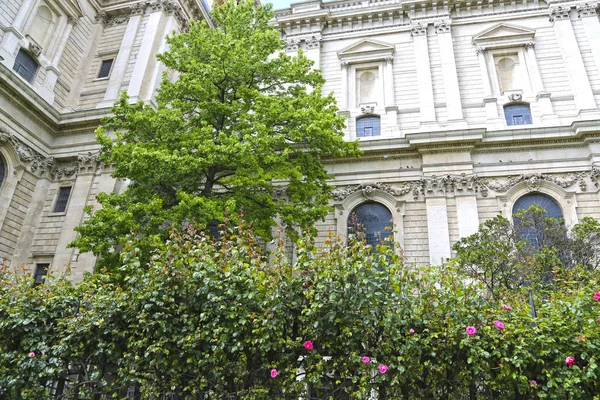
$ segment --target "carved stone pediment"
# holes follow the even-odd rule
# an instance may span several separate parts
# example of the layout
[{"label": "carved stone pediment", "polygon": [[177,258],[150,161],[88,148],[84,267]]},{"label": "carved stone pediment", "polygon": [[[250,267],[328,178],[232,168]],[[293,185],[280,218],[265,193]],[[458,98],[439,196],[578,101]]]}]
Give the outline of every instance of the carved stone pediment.
[{"label": "carved stone pediment", "polygon": [[364,39],[349,46],[339,52],[338,53],[338,57],[342,60],[350,62],[358,62],[369,61],[384,60],[387,58],[392,57],[395,51],[395,47],[390,44],[370,39]]},{"label": "carved stone pediment", "polygon": [[472,38],[472,44],[478,47],[490,48],[498,48],[520,46],[525,46],[526,43],[534,41],[535,31],[530,29],[518,26],[501,23],[487,29]]}]

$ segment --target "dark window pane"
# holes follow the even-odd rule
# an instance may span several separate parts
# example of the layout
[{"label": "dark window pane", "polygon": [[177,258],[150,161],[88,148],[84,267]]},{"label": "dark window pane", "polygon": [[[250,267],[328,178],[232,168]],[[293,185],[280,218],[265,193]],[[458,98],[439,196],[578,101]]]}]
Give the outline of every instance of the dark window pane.
[{"label": "dark window pane", "polygon": [[21,49],[17,55],[13,68],[18,74],[30,83],[33,83],[38,66],[37,61],[30,55],[25,51]]},{"label": "dark window pane", "polygon": [[66,209],[71,190],[71,187],[61,187],[54,206],[53,212],[64,212]]},{"label": "dark window pane", "polygon": [[357,206],[350,215],[348,222],[348,234],[363,234],[368,245],[375,249],[378,244],[391,241],[392,229],[392,216],[390,211],[384,205],[377,203],[367,203]]},{"label": "dark window pane", "polygon": [[517,125],[521,125],[532,124],[531,112],[528,104],[509,104],[504,107],[504,111],[506,120],[509,126]]},{"label": "dark window pane", "polygon": [[364,117],[357,119],[357,123],[356,130],[357,137],[363,137],[380,136],[380,116],[367,116],[369,117]]},{"label": "dark window pane", "polygon": [[104,78],[109,76],[113,62],[113,58],[109,60],[103,60],[100,69],[98,76],[98,78]]},{"label": "dark window pane", "polygon": [[[560,222],[563,218],[563,214],[561,209],[557,202],[548,196],[538,193],[533,193],[520,197],[515,203],[512,210],[513,214],[517,214],[520,210],[527,210],[531,205],[536,205],[546,210],[545,218],[554,218]],[[520,236],[525,239],[526,239],[536,247],[537,247],[539,233],[544,233],[537,230],[542,228],[530,227],[520,227]],[[515,218],[515,224],[520,226],[521,222],[519,219]]]},{"label": "dark window pane", "polygon": [[4,160],[1,154],[0,157],[0,187],[1,189],[5,176],[5,172],[6,170]]},{"label": "dark window pane", "polygon": [[49,263],[38,263],[40,264],[36,264],[36,267],[34,275],[34,285],[38,285],[43,284],[48,271],[49,265]]}]

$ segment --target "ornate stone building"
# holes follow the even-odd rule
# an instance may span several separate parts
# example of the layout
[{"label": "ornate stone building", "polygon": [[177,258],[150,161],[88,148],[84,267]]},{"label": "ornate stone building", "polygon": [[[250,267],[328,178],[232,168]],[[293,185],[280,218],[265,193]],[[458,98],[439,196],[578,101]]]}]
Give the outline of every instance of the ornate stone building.
[{"label": "ornate stone building", "polygon": [[[334,92],[342,113],[347,116],[347,139],[359,139],[365,155],[359,160],[326,162],[334,178],[334,212],[318,227],[323,240],[331,230],[345,237],[352,214],[356,214],[374,236],[392,221],[405,256],[412,263],[436,263],[452,255],[451,246],[461,237],[476,232],[479,223],[498,214],[510,216],[514,210],[532,203],[540,203],[571,226],[584,216],[600,217],[600,59],[600,22],[597,2],[524,0],[519,2],[500,0],[464,1],[338,0],[330,2],[306,1],[276,12],[274,21],[287,44],[285,51],[293,55],[301,49],[322,70],[327,82],[324,90]],[[93,131],[121,91],[127,91],[132,98],[151,102],[163,70],[154,55],[165,50],[165,34],[182,29],[191,18],[207,18],[208,5],[198,0],[150,1],[82,0],[5,0],[0,2],[0,255],[12,265],[26,264],[33,273],[42,274],[47,264],[60,269],[70,264],[76,279],[95,262],[93,256],[66,247],[75,236],[73,228],[83,222],[85,205],[95,206],[95,194],[120,190],[125,184],[110,177],[110,168],[98,162]]]}]

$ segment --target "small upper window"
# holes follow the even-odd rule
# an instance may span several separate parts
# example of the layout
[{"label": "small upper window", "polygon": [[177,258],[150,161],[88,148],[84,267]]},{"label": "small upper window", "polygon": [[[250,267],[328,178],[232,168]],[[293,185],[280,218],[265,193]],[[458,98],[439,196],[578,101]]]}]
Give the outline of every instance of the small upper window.
[{"label": "small upper window", "polygon": [[47,275],[50,263],[38,263],[35,270],[34,277],[34,286],[37,286],[43,284]]},{"label": "small upper window", "polygon": [[100,67],[99,73],[97,78],[104,78],[109,77],[113,63],[113,59],[109,59],[107,60],[103,60]]},{"label": "small upper window", "polygon": [[6,168],[5,165],[4,159],[0,153],[0,188],[1,188],[4,181]]},{"label": "small upper window", "polygon": [[519,125],[523,125],[532,124],[532,120],[530,108],[528,104],[509,104],[504,106],[504,110],[506,121],[508,126]]},{"label": "small upper window", "polygon": [[54,205],[53,212],[57,213],[61,213],[66,211],[67,205],[71,191],[71,187],[60,187],[59,192]]},{"label": "small upper window", "polygon": [[356,130],[356,137],[365,137],[380,136],[380,116],[367,116],[357,119]]},{"label": "small upper window", "polygon": [[38,63],[29,53],[22,49],[20,49],[18,53],[14,63],[13,70],[17,72],[23,78],[30,83],[33,83],[38,67]]}]

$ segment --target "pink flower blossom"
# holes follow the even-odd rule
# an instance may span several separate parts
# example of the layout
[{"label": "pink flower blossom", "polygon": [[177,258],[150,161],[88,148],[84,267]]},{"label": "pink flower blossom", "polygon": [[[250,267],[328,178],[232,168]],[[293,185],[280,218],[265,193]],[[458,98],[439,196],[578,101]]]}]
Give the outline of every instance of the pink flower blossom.
[{"label": "pink flower blossom", "polygon": [[415,333],[415,331],[412,327],[410,330],[409,328],[409,334],[411,334],[411,335]]},{"label": "pink flower blossom", "polygon": [[597,318],[599,319],[597,319],[600,324],[600,317]]},{"label": "pink flower blossom", "polygon": [[364,364],[368,364],[370,362],[370,358],[367,356],[363,356],[361,359],[361,360]]},{"label": "pink flower blossom", "polygon": [[378,369],[381,374],[385,374],[388,371],[389,367],[387,365],[381,364],[378,367]]},{"label": "pink flower blossom", "polygon": [[534,380],[530,380],[529,382],[531,386],[536,386],[538,385],[536,381]]},{"label": "pink flower blossom", "polygon": [[498,320],[495,320],[494,323],[496,327],[500,330],[503,330],[505,327],[504,323]]},{"label": "pink flower blossom", "polygon": [[483,326],[483,322],[478,322],[477,325],[478,326],[480,327]]},{"label": "pink flower blossom", "polygon": [[467,326],[466,329],[466,333],[468,336],[472,336],[476,334],[477,333],[477,329],[475,327],[471,326]]},{"label": "pink flower blossom", "polygon": [[593,296],[595,302],[596,301],[600,301],[600,291],[596,291]]},{"label": "pink flower blossom", "polygon": [[307,351],[312,351],[314,348],[314,346],[312,342],[310,341],[305,341],[303,345],[305,349],[309,350]]},{"label": "pink flower blossom", "polygon": [[508,305],[504,304],[502,304],[502,308],[508,311],[512,311],[512,307]]},{"label": "pink flower blossom", "polygon": [[272,370],[271,368],[270,374],[271,378],[276,378],[278,376],[278,372],[277,369],[273,368]]},{"label": "pink flower blossom", "polygon": [[575,360],[576,359],[572,356],[568,356],[565,360],[565,365],[570,366],[572,366],[574,364]]},{"label": "pink flower blossom", "polygon": [[32,358],[35,357],[35,353],[34,352],[30,352],[29,354],[28,352],[28,357]]}]

